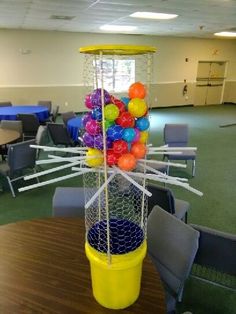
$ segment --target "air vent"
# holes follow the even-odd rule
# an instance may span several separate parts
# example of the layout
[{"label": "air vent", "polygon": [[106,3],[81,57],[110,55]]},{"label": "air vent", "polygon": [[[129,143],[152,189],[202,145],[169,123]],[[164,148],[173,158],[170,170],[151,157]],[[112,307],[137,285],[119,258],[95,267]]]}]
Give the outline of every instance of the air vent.
[{"label": "air vent", "polygon": [[50,19],[55,20],[64,20],[68,21],[73,19],[74,17],[75,19],[75,16],[71,16],[57,15],[51,15]]}]

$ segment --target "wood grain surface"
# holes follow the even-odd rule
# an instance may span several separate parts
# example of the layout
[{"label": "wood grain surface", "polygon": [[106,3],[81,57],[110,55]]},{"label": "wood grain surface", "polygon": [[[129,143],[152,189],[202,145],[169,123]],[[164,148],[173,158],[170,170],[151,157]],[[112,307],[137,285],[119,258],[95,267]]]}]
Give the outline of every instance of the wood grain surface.
[{"label": "wood grain surface", "polygon": [[20,137],[20,133],[14,130],[2,129],[0,127],[0,145],[4,145],[12,142],[16,140]]},{"label": "wood grain surface", "polygon": [[49,218],[37,220],[21,222],[0,226],[0,314],[43,313],[60,313],[71,314],[75,313],[102,314],[120,313],[129,314],[133,313],[138,314],[162,314],[166,313],[163,288],[158,274],[149,258],[144,259],[141,292],[138,300],[129,308],[122,310],[110,310],[99,305],[94,299],[92,294],[89,263],[85,255],[84,247],[85,239],[85,233],[84,220],[79,218]]}]

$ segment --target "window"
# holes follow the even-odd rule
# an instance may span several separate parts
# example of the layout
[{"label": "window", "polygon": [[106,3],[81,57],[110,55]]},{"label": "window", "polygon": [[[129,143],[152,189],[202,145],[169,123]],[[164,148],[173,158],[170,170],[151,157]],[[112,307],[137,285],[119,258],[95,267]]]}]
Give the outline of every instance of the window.
[{"label": "window", "polygon": [[[109,92],[119,92],[126,91],[131,84],[135,82],[135,60],[127,59],[117,60],[119,59],[104,59],[102,62],[103,76],[103,80],[104,88]],[[97,76],[94,77],[94,86],[101,87],[100,61],[97,59],[96,64],[97,69],[96,70]],[[95,83],[97,79],[97,84]]]}]

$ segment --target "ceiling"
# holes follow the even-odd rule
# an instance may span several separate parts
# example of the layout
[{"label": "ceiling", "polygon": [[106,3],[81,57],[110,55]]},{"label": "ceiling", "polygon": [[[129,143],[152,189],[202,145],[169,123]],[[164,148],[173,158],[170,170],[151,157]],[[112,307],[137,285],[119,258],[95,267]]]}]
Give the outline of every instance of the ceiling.
[{"label": "ceiling", "polygon": [[[230,30],[236,30],[236,0],[0,0],[0,28],[62,31],[79,32],[106,33],[98,28],[105,24],[137,26],[137,29],[128,34],[139,34],[169,36],[192,37],[212,38],[215,32]],[[170,20],[156,20],[132,18],[128,15],[138,11],[168,13],[179,14],[177,18]]]}]

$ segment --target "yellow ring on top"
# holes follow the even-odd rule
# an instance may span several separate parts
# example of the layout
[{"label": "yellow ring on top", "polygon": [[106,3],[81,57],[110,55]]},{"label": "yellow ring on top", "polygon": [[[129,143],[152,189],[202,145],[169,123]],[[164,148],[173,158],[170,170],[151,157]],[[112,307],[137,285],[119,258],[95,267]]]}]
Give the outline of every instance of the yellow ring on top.
[{"label": "yellow ring on top", "polygon": [[115,45],[98,45],[82,47],[79,50],[80,53],[91,54],[95,54],[97,55],[101,53],[105,55],[139,55],[149,53],[154,53],[156,52],[156,48],[151,46],[127,45],[119,45],[113,44]]}]

